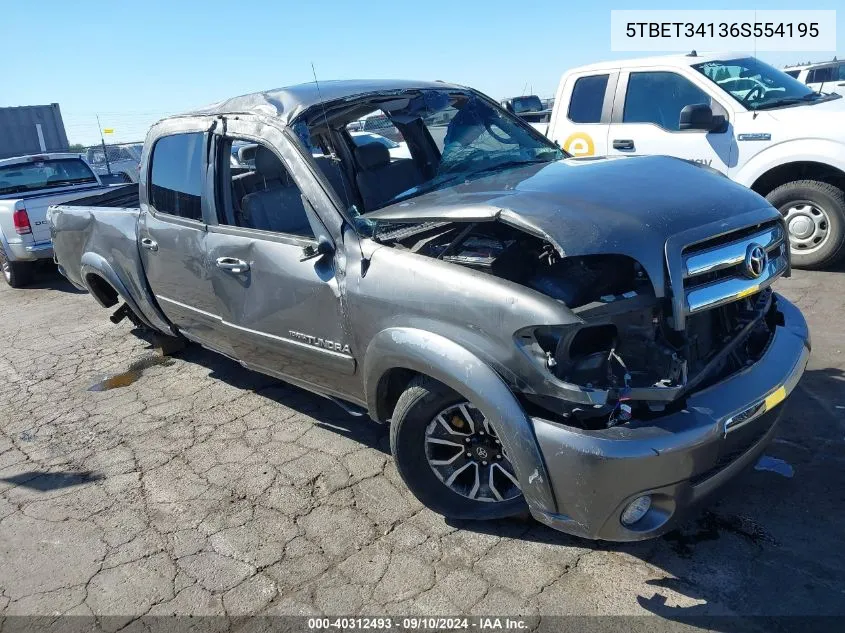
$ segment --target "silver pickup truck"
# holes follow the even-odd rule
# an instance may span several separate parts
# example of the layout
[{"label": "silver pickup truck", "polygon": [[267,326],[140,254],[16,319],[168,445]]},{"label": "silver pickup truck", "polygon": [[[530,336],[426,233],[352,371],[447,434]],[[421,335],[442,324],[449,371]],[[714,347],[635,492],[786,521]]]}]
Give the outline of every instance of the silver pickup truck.
[{"label": "silver pickup truck", "polygon": [[0,268],[5,282],[13,287],[23,287],[31,281],[35,263],[42,261],[50,261],[53,255],[49,226],[46,217],[48,206],[104,190],[99,178],[85,161],[75,154],[63,153],[50,153],[15,157],[0,160]]},{"label": "silver pickup truck", "polygon": [[[786,399],[805,370],[811,343],[802,313],[770,287],[791,269],[783,219],[762,197],[703,167],[666,157],[575,159],[487,97],[471,89],[438,82],[341,81],[297,86],[239,97],[153,125],[145,142],[138,186],[128,185],[98,199],[52,207],[49,215],[59,268],[75,286],[87,289],[101,305],[165,336],[184,337],[260,371],[333,399],[348,410],[390,425],[391,446],[400,475],[425,506],[450,517],[484,519],[529,511],[546,525],[583,537],[622,541],[649,538],[667,531],[699,502],[755,461],[775,433]],[[411,158],[391,157],[383,143],[355,145],[346,125],[375,113],[388,117],[409,147]],[[232,165],[231,146],[238,143],[256,143],[254,166]]]}]

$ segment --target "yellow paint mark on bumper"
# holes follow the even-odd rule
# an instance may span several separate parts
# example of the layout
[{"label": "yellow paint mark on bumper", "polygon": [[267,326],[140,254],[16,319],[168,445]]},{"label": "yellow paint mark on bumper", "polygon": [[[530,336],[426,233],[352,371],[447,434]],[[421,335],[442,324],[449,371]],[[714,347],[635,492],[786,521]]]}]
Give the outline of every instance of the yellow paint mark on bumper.
[{"label": "yellow paint mark on bumper", "polygon": [[766,411],[770,410],[781,402],[786,398],[786,390],[784,386],[778,387],[778,389],[768,396],[766,398],[764,402]]}]

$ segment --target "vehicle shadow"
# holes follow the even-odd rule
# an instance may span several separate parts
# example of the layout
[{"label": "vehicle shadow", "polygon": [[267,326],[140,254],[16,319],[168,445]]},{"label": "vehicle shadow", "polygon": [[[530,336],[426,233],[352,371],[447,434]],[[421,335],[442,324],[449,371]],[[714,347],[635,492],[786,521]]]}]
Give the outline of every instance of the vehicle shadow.
[{"label": "vehicle shadow", "polygon": [[[765,619],[775,616],[845,616],[845,548],[841,548],[845,513],[845,446],[839,405],[845,407],[845,374],[837,368],[808,370],[787,404],[777,437],[764,453],[790,464],[795,474],[790,477],[767,470],[749,470],[730,484],[719,499],[713,499],[676,530],[659,539],[635,543],[613,543],[589,541],[560,533],[525,517],[490,522],[454,521],[449,523],[464,530],[541,543],[586,549],[614,556],[615,565],[639,565],[630,572],[638,584],[613,588],[651,614],[681,624],[695,624],[717,631],[789,629],[789,621]],[[365,417],[354,417],[329,400],[247,369],[231,360],[192,344],[176,355],[184,361],[208,368],[210,376],[312,417],[320,427],[389,454],[388,428]],[[813,619],[814,630],[825,630],[823,621]],[[625,604],[622,611],[631,612],[631,605]],[[648,571],[643,573],[642,562],[647,563]],[[610,583],[604,577],[595,582]]]},{"label": "vehicle shadow", "polygon": [[[183,361],[200,365],[209,370],[209,376],[242,390],[251,391],[271,401],[310,417],[321,427],[359,443],[363,446],[376,449],[389,454],[389,430],[387,426],[374,422],[367,416],[353,416],[338,404],[331,400],[279,380],[245,368],[235,361],[196,345],[189,345],[175,355]],[[136,334],[149,341],[146,336],[137,331]]]},{"label": "vehicle shadow", "polygon": [[36,267],[32,282],[23,289],[46,289],[75,294],[85,294],[86,291],[77,289],[63,276],[59,273],[57,267],[51,263],[44,263]]},{"label": "vehicle shadow", "polygon": [[65,488],[103,480],[104,475],[90,471],[70,472],[48,472],[30,471],[9,477],[0,478],[0,481],[42,492]]}]

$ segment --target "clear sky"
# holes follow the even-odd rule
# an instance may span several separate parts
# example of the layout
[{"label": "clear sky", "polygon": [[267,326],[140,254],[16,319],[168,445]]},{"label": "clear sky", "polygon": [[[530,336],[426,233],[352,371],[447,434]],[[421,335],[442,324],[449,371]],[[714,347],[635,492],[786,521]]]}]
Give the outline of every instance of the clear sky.
[{"label": "clear sky", "polygon": [[[610,51],[610,9],[682,8],[678,1],[645,3],[554,0],[427,0],[423,2],[246,0],[187,2],[180,0],[143,0],[132,2],[81,0],[5,0],[0,11],[0,40],[6,43],[0,74],[0,106],[60,103],[70,141],[88,144],[99,140],[95,115],[99,113],[102,126],[116,130],[110,141],[142,140],[149,125],[161,117],[240,94],[312,80],[311,62],[316,66],[318,79],[375,78],[437,79],[470,85],[496,98],[531,92],[552,97],[561,74],[575,65],[638,55]],[[845,53],[845,4],[840,0],[818,0],[803,8],[800,2],[774,1],[736,2],[686,8],[777,9],[837,9],[837,42],[841,58]],[[776,65],[829,58],[825,53],[760,53],[761,58]]]}]

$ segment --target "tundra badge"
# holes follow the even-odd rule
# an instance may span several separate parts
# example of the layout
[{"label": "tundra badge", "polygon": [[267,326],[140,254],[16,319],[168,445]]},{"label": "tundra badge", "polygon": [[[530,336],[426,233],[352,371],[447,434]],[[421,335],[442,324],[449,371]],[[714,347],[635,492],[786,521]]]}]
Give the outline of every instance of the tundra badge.
[{"label": "tundra badge", "polygon": [[289,333],[292,338],[302,341],[314,346],[333,351],[349,354],[350,350],[349,345],[321,338],[291,330]]}]

